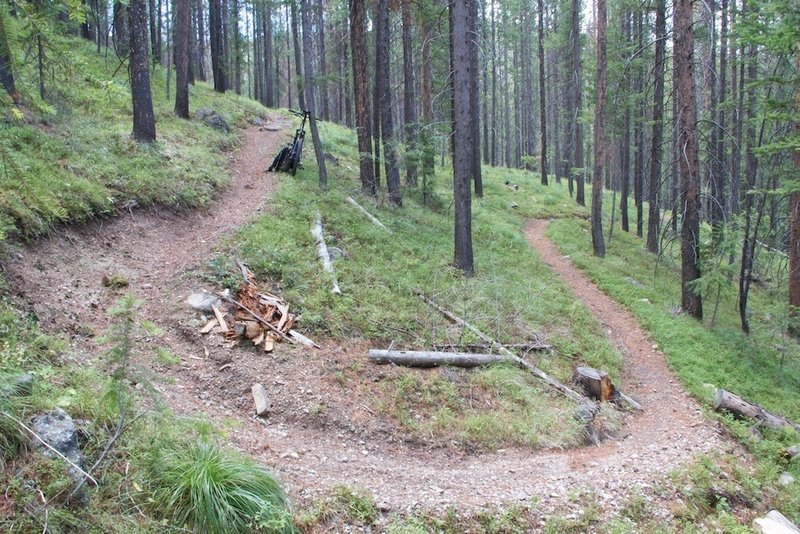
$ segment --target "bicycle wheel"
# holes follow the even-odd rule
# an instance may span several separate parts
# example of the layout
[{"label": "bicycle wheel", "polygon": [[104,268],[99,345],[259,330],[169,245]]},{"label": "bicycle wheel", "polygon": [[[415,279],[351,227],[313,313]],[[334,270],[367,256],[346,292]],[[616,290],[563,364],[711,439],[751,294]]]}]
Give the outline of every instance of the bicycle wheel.
[{"label": "bicycle wheel", "polygon": [[303,144],[303,139],[301,136],[296,142],[294,147],[293,147],[290,172],[292,176],[295,176],[296,170],[300,167]]}]

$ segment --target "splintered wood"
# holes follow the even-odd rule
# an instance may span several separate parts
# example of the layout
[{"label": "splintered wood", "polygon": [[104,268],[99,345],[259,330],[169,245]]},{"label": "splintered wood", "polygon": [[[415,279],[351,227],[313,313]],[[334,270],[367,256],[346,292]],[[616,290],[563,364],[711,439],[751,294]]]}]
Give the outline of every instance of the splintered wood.
[{"label": "splintered wood", "polygon": [[260,288],[257,284],[251,271],[241,264],[244,281],[235,299],[223,293],[218,294],[222,299],[234,306],[231,326],[225,319],[225,311],[214,306],[215,318],[201,330],[201,333],[210,333],[217,324],[221,327],[222,333],[227,339],[234,340],[245,338],[265,352],[273,352],[276,342],[283,340],[317,348],[320,346],[292,329],[297,320],[297,316],[289,311],[289,306],[283,299]]}]

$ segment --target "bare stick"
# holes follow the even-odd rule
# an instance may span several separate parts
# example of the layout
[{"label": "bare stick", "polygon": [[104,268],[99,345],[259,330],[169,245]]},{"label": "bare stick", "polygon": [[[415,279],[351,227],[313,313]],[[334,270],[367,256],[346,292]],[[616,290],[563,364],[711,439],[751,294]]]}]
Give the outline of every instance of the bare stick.
[{"label": "bare stick", "polygon": [[369,220],[374,224],[379,227],[385,230],[391,231],[386,227],[375,217],[359,204],[351,197],[346,197],[346,201],[355,207]]},{"label": "bare stick", "polygon": [[323,236],[321,215],[318,211],[314,224],[312,225],[311,232],[316,241],[317,250],[317,254],[323,266],[323,270],[330,275],[333,286],[331,292],[335,294],[341,294],[341,291],[338,285],[332,263],[331,262],[329,253]]},{"label": "bare stick", "polygon": [[98,481],[85,471],[49,444],[34,431],[18,419],[5,412],[0,412],[3,415],[15,422],[22,428],[28,432],[42,444],[81,473],[92,482],[95,486],[99,485]]}]

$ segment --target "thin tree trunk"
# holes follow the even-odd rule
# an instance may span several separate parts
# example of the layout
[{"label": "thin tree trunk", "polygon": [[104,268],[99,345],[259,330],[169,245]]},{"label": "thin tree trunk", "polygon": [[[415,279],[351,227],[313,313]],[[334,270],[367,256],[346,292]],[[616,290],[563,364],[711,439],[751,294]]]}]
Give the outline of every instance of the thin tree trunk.
[{"label": "thin tree trunk", "polygon": [[[421,22],[422,55],[422,110],[424,125],[424,138],[427,145],[432,145],[433,141],[431,131],[433,119],[432,89],[433,81],[431,58],[431,39],[432,39],[430,23],[427,18]],[[431,146],[425,146],[424,154],[422,160],[422,164],[426,173],[433,173],[435,164],[434,151]]]},{"label": "thin tree trunk", "polygon": [[149,6],[149,21],[150,41],[153,59],[153,64],[157,63],[157,58],[160,53],[158,50],[158,39],[156,21],[156,4],[155,0],[149,0],[148,4]]},{"label": "thin tree trunk", "polygon": [[207,80],[205,57],[206,58],[204,10],[203,0],[197,0],[197,26],[198,34],[197,38],[198,46],[198,77],[202,82]]},{"label": "thin tree trunk", "polygon": [[[637,68],[637,75],[635,85],[635,92],[637,99],[637,108],[639,120],[635,121],[635,143],[634,178],[633,182],[634,188],[634,198],[637,216],[636,225],[636,233],[637,237],[643,237],[643,189],[644,167],[644,123],[646,119],[643,94],[644,86],[644,66],[642,65]],[[636,25],[638,44],[638,50],[643,50],[643,9],[639,7]]]},{"label": "thin tree trunk", "polygon": [[380,115],[380,130],[383,147],[387,189],[391,206],[402,206],[402,199],[400,191],[400,180],[394,144],[394,136],[392,100],[392,93],[389,74],[390,67],[389,60],[390,29],[389,24],[389,9],[388,0],[378,0],[377,9],[376,40],[377,61],[376,78],[377,93],[379,97],[379,106],[377,111]]},{"label": "thin tree trunk", "polygon": [[365,24],[365,0],[350,0],[350,10],[351,40],[353,67],[356,124],[359,152],[359,163],[362,193],[372,196],[377,194],[376,188],[372,158],[371,133],[369,107],[369,92],[367,76],[367,68]]},{"label": "thin tree trunk", "polygon": [[582,108],[583,97],[581,49],[580,36],[580,11],[581,7],[580,0],[572,0],[572,15],[574,32],[573,37],[573,87],[574,94],[573,99],[575,118],[574,160],[573,165],[577,172],[575,176],[576,184],[576,202],[581,206],[585,205],[585,171],[583,125],[579,119]]},{"label": "thin tree trunk", "polygon": [[[789,332],[796,337],[800,336],[800,325],[796,324],[800,314],[800,192],[795,185],[795,190],[790,194],[789,201],[790,230],[789,247],[789,285],[790,325]],[[800,148],[795,147],[793,158],[795,168],[800,172]],[[794,127],[795,135],[800,137],[800,121],[796,121]],[[796,94],[796,109],[800,109],[800,87]],[[798,70],[800,68],[800,55],[797,59]]]},{"label": "thin tree trunk", "polygon": [[603,170],[605,162],[605,135],[604,131],[605,113],[606,69],[606,27],[607,23],[606,0],[597,0],[597,63],[598,67],[597,84],[597,97],[595,112],[594,143],[594,166],[592,191],[591,230],[594,256],[605,257],[605,246],[602,228],[602,204],[603,182]]},{"label": "thin tree trunk", "polygon": [[545,74],[544,51],[544,22],[543,24],[544,13],[543,0],[537,0],[538,14],[538,50],[539,72],[540,113],[541,131],[541,185],[548,185],[547,142],[547,126],[545,92]]},{"label": "thin tree trunk", "polygon": [[653,104],[653,125],[650,156],[651,162],[649,185],[649,203],[647,248],[652,253],[659,253],[659,231],[661,216],[660,205],[660,183],[662,167],[662,158],[664,99],[665,52],[666,36],[666,11],[665,0],[656,0],[655,7],[656,11],[655,34],[655,84]]},{"label": "thin tree trunk", "polygon": [[471,69],[470,105],[471,111],[470,117],[471,123],[470,127],[472,150],[472,176],[475,194],[478,198],[483,197],[480,144],[480,113],[479,90],[479,30],[478,26],[479,0],[469,0],[468,4],[469,12],[469,29],[468,42],[470,55]]},{"label": "thin tree trunk", "polygon": [[178,117],[189,119],[189,90],[188,86],[189,56],[190,10],[189,0],[175,0],[175,17],[174,36],[176,76],[175,113]]},{"label": "thin tree trunk", "polygon": [[209,24],[211,55],[212,70],[214,86],[215,91],[223,93],[227,90],[226,75],[226,62],[224,50],[224,40],[222,30],[222,11],[221,2],[225,0],[209,0]]},{"label": "thin tree trunk", "polygon": [[265,105],[268,107],[277,107],[275,92],[276,81],[274,77],[273,61],[274,57],[273,44],[272,0],[266,0],[264,4],[264,9],[262,17],[262,32],[264,41],[263,64],[264,75],[262,79],[264,85],[263,89]]},{"label": "thin tree trunk", "polygon": [[312,57],[314,53],[311,32],[311,17],[309,0],[301,0],[303,35],[303,52],[305,72],[305,101],[307,105],[306,109],[309,111],[309,122],[319,175],[319,186],[323,189],[327,189],[327,175],[325,159],[318,131],[315,113],[314,80]]},{"label": "thin tree trunk", "polygon": [[417,145],[417,124],[415,101],[415,95],[413,61],[413,53],[411,35],[411,15],[410,0],[402,0],[402,35],[403,57],[404,87],[404,108],[405,135],[407,145],[406,168],[406,184],[415,188],[417,184]]},{"label": "thin tree trunk", "polygon": [[[620,142],[621,160],[621,194],[620,198],[621,226],[622,230],[626,232],[630,232],[629,223],[629,216],[628,205],[630,180],[631,114],[631,105],[625,98],[623,103],[624,107],[623,130]],[[631,15],[630,11],[626,9],[623,14],[622,21],[622,31],[626,47],[630,47],[631,43]],[[627,90],[630,90],[630,83],[628,79],[624,82]],[[629,64],[632,59],[632,55],[626,54]]]},{"label": "thin tree trunk", "polygon": [[153,142],[156,138],[155,119],[153,109],[150,82],[147,50],[148,46],[148,31],[147,8],[144,0],[130,0],[129,4],[130,30],[130,77],[133,113],[133,138],[140,142]]},{"label": "thin tree trunk", "polygon": [[677,75],[676,85],[678,104],[678,138],[681,191],[681,208],[683,212],[681,231],[681,266],[682,310],[697,318],[702,318],[702,298],[698,291],[692,287],[693,282],[700,278],[699,257],[699,196],[698,145],[696,125],[696,96],[694,87],[692,58],[694,47],[692,0],[676,0],[673,26],[675,63]]},{"label": "thin tree trunk", "polygon": [[298,26],[298,21],[297,6],[295,2],[290,2],[291,20],[291,29],[293,42],[297,92],[299,103],[301,110],[307,110],[310,104],[306,101],[303,86],[303,74],[301,56],[300,36]]},{"label": "thin tree trunk", "polygon": [[472,55],[470,51],[470,7],[468,3],[475,0],[454,0],[450,5],[450,28],[452,76],[453,126],[453,161],[455,218],[454,229],[454,265],[467,276],[472,276],[474,272],[471,226],[471,173],[473,169],[472,147],[469,142],[471,135],[471,115],[475,110],[471,109],[472,69],[477,68],[471,61]]}]

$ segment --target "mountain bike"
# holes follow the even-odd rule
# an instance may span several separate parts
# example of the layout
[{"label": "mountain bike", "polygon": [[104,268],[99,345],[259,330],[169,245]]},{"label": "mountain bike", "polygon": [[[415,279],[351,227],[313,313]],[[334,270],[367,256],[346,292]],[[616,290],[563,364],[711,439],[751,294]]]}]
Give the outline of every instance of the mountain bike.
[{"label": "mountain bike", "polygon": [[289,109],[289,112],[302,119],[300,125],[296,130],[293,140],[279,151],[268,170],[271,172],[289,172],[293,177],[301,164],[302,152],[305,135],[305,126],[306,122],[310,117],[310,113],[307,109],[301,112]]}]

